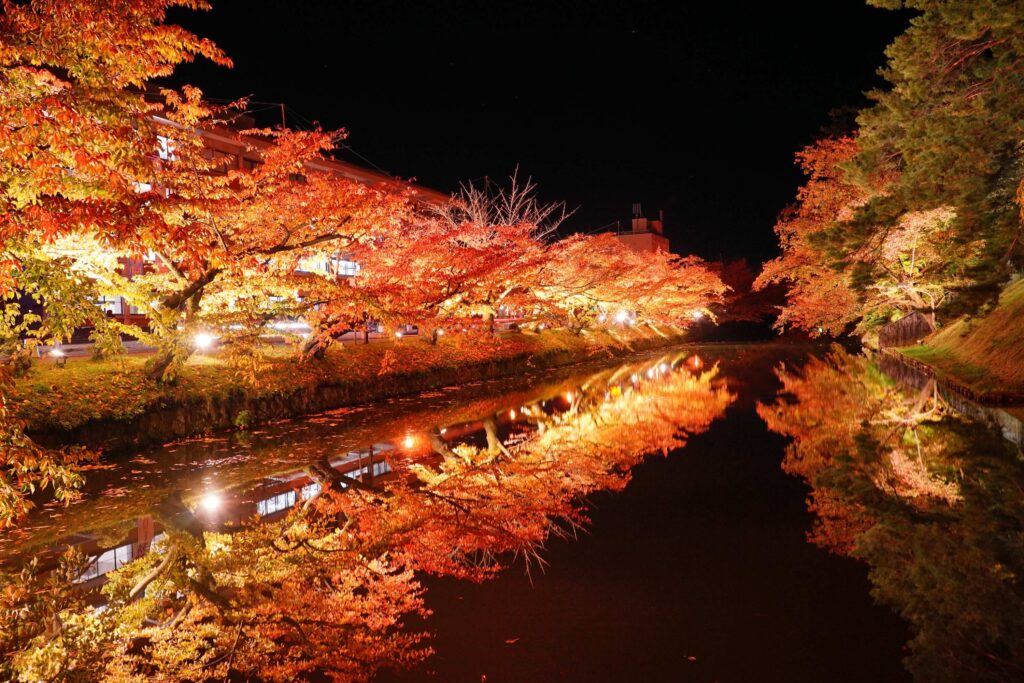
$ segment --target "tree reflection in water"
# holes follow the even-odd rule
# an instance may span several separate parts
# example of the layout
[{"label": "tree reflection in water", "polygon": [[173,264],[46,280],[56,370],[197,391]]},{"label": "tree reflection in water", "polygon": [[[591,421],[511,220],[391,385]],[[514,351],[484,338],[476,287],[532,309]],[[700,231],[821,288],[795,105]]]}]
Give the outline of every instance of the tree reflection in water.
[{"label": "tree reflection in water", "polygon": [[905,664],[919,681],[1024,681],[1024,468],[1019,450],[986,426],[966,420],[946,409],[932,384],[919,391],[900,388],[867,359],[836,349],[822,359],[812,359],[799,371],[782,366],[776,371],[783,387],[775,404],[759,406],[759,412],[771,430],[793,438],[782,464],[785,470],[806,480],[812,488],[808,504],[816,518],[810,539],[834,552],[855,556],[869,564],[874,596],[909,620],[915,633]]},{"label": "tree reflection in water", "polygon": [[630,469],[651,452],[665,453],[684,444],[688,435],[705,431],[734,399],[713,369],[703,372],[698,357],[675,356],[601,375],[559,396],[509,408],[470,423],[399,436],[387,461],[392,475],[375,479],[372,458],[364,476],[346,476],[325,456],[304,466],[305,496],[284,515],[211,529],[195,495],[166,490],[151,513],[164,534],[145,555],[107,574],[100,610],[95,608],[96,596],[75,586],[84,559],[78,551],[68,551],[58,571],[42,572],[36,562],[5,576],[0,593],[0,674],[27,680],[292,680],[311,677],[344,681],[365,679],[381,668],[411,667],[431,654],[426,634],[406,623],[409,615],[427,615],[417,571],[484,581],[518,556],[535,563],[548,537],[571,534],[586,521],[582,498],[593,491],[622,489],[629,481]]}]

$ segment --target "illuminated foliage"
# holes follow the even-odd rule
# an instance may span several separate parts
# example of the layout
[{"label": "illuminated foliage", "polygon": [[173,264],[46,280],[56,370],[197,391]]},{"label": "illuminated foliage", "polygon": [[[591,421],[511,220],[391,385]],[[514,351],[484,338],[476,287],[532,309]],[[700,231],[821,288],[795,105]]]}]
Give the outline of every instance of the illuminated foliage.
[{"label": "illuminated foliage", "polygon": [[[150,170],[158,132],[148,116],[160,106],[146,100],[143,90],[150,79],[170,74],[175,65],[201,55],[223,65],[230,62],[209,42],[163,22],[169,7],[205,8],[205,4],[188,0],[66,2],[40,0],[30,3],[4,2],[0,23],[0,295],[0,358],[0,388],[5,395],[12,377],[37,342],[65,338],[95,310],[87,300],[97,289],[70,269],[69,260],[44,253],[41,249],[78,234],[92,235],[102,246],[116,249],[135,243],[154,218],[144,197],[136,191],[136,182]],[[73,465],[85,455],[79,452],[55,453],[38,447],[24,436],[4,397],[0,397],[0,526],[13,522],[29,507],[23,497],[37,488],[52,486],[59,498],[70,499],[80,477]],[[22,306],[33,300],[42,308],[43,315]]]},{"label": "illuminated foliage", "polygon": [[826,359],[812,359],[800,371],[780,368],[781,398],[773,405],[757,409],[772,430],[793,438],[783,463],[784,469],[805,479],[811,487],[809,507],[817,519],[810,539],[828,549],[862,559],[869,565],[874,597],[898,611],[913,627],[914,634],[906,664],[918,681],[1012,681],[1020,679],[1022,651],[1020,572],[1024,569],[1024,547],[1019,536],[1024,513],[1019,494],[1024,478],[1018,451],[993,430],[946,413],[932,383],[915,393],[900,389],[870,362],[835,349]]},{"label": "illuminated foliage", "polygon": [[860,146],[854,137],[822,140],[801,152],[797,157],[810,179],[798,193],[797,203],[783,212],[776,226],[783,254],[767,264],[755,284],[761,288],[774,283],[789,284],[787,302],[775,324],[780,328],[790,326],[809,331],[814,336],[825,333],[837,335],[851,328],[863,335],[881,324],[918,310],[928,315],[934,324],[936,312],[947,300],[951,292],[974,283],[965,272],[975,262],[982,248],[981,243],[955,244],[956,211],[949,207],[904,213],[890,225],[875,225],[873,233],[854,248],[836,239],[860,220],[872,198],[888,196],[898,173],[880,171],[867,186],[853,183],[846,169],[855,158]]},{"label": "illuminated foliage", "polygon": [[[44,580],[30,569],[2,585],[2,645],[9,677],[91,680],[220,680],[236,678],[282,681],[308,679],[365,680],[382,668],[405,668],[430,655],[424,636],[405,621],[413,615],[427,616],[415,571],[483,580],[519,556],[535,561],[549,535],[569,533],[585,521],[581,498],[593,491],[622,489],[632,468],[649,453],[676,448],[720,417],[734,398],[712,370],[692,375],[680,358],[665,357],[630,375],[604,373],[564,397],[563,410],[546,412],[541,401],[522,408],[526,439],[502,441],[492,415],[481,418],[488,445],[477,448],[471,440],[444,442],[438,429],[408,435],[410,453],[389,460],[397,475],[376,484],[344,476],[323,459],[308,463],[304,471],[321,487],[279,520],[250,521],[215,531],[205,529],[197,503],[171,492],[151,512],[167,535],[143,557],[108,575],[103,612],[93,611],[67,583],[68,575],[52,575],[48,591],[31,590]],[[28,609],[41,618],[17,621]]]}]

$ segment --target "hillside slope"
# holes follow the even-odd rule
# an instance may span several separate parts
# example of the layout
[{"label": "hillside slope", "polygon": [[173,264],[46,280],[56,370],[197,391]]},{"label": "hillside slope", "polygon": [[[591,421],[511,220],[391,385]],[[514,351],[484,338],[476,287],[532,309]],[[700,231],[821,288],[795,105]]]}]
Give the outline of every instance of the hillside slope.
[{"label": "hillside slope", "polygon": [[998,306],[985,317],[959,320],[941,329],[930,337],[924,345],[899,349],[901,353],[931,365],[941,373],[949,375],[979,392],[1006,392],[1024,394],[1024,279],[1007,287],[1002,293]]}]

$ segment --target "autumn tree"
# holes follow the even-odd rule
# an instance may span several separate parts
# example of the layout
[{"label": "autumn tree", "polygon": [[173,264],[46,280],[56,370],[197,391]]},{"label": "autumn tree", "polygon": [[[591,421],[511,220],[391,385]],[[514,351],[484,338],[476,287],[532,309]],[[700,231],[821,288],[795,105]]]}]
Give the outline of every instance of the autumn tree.
[{"label": "autumn tree", "polygon": [[953,292],[972,284],[967,267],[981,250],[980,243],[955,245],[954,233],[955,211],[949,207],[905,213],[889,225],[875,225],[871,236],[854,246],[835,239],[863,218],[873,198],[886,196],[899,174],[893,171],[877,173],[867,186],[853,181],[849,168],[859,149],[858,137],[820,140],[797,155],[809,179],[798,193],[797,203],[783,212],[776,226],[783,255],[766,264],[754,286],[762,288],[778,282],[788,285],[787,301],[775,324],[780,328],[791,326],[816,334],[839,334],[851,328],[864,335],[880,324],[918,310],[930,316],[934,326],[936,313]]},{"label": "autumn tree", "polygon": [[791,326],[818,334],[825,332],[839,335],[859,314],[858,303],[848,273],[834,263],[821,242],[821,238],[832,225],[852,218],[856,209],[868,200],[869,194],[845,180],[841,165],[853,158],[857,149],[856,141],[851,137],[824,139],[802,150],[796,158],[809,180],[798,192],[796,203],[782,212],[774,229],[779,238],[782,255],[765,265],[755,284],[759,289],[774,283],[786,283],[789,287],[787,302],[774,324],[781,329]]},{"label": "autumn tree", "polygon": [[898,172],[888,192],[871,200],[856,223],[843,230],[844,240],[854,248],[872,237],[876,225],[894,225],[903,214],[949,207],[956,213],[951,225],[955,238],[945,244],[950,248],[980,241],[984,246],[981,259],[970,265],[968,276],[999,283],[1010,269],[1019,269],[1021,220],[1014,196],[1022,178],[1019,144],[1024,134],[1024,94],[1020,87],[1018,69],[1024,49],[1024,30],[1017,5],[990,1],[952,4],[935,0],[872,0],[869,4],[887,8],[906,8],[916,12],[908,27],[886,50],[887,62],[882,72],[890,87],[870,92],[873,103],[858,117],[860,149],[850,165],[856,183],[887,168]]},{"label": "autumn tree", "polygon": [[[870,360],[835,350],[825,358],[811,360],[801,367],[778,369],[783,385],[775,405],[757,407],[770,429],[792,438],[782,467],[805,479],[812,489],[808,505],[816,520],[811,540],[835,552],[851,555],[867,563],[874,597],[903,615],[914,631],[905,663],[918,681],[1013,681],[1021,676],[1021,642],[1019,569],[1024,566],[1018,529],[1024,514],[1019,494],[1024,477],[1016,448],[994,430],[946,410],[933,382],[921,382],[921,389],[910,390],[898,384]],[[894,375],[907,374],[906,367],[889,365],[885,370]]]},{"label": "autumn tree", "polygon": [[546,246],[546,258],[536,264],[534,269],[524,275],[526,293],[533,298],[539,310],[568,321],[574,329],[615,325],[620,314],[628,314],[630,320],[639,319],[651,325],[690,326],[697,316],[712,315],[709,306],[720,301],[727,287],[699,258],[677,256],[664,252],[638,254],[609,234],[594,235],[574,235]]},{"label": "autumn tree", "polygon": [[[233,323],[252,335],[289,312],[294,317],[310,310],[317,301],[301,303],[307,284],[317,296],[347,297],[349,292],[330,267],[343,254],[386,241],[389,234],[401,226],[409,202],[400,184],[374,186],[308,168],[334,146],[343,134],[314,131],[260,131],[268,140],[258,151],[261,163],[251,170],[231,169],[224,173],[210,173],[212,161],[204,160],[202,140],[193,141],[191,152],[173,160],[166,172],[157,175],[157,186],[168,193],[163,216],[165,228],[154,234],[150,246],[169,273],[135,279],[143,286],[153,283],[149,309],[163,349],[149,371],[153,378],[164,378],[190,351],[190,335],[205,329],[228,337]],[[303,269],[313,263],[312,273]]]},{"label": "autumn tree", "polygon": [[942,306],[952,311],[972,310],[1021,266],[1020,188],[1023,175],[1019,148],[1024,101],[1016,72],[1024,42],[1018,7],[995,2],[962,3],[955,6],[933,0],[869,0],[869,5],[917,11],[907,30],[886,49],[887,63],[882,72],[890,87],[870,92],[872,104],[859,114],[855,137],[821,141],[797,156],[811,178],[798,195],[797,205],[782,216],[776,227],[784,255],[767,266],[760,283],[785,281],[791,284],[789,303],[783,309],[778,324],[835,334],[854,321],[862,333],[909,310],[921,310],[933,318]]},{"label": "autumn tree", "polygon": [[[148,101],[142,92],[152,79],[170,74],[176,65],[200,55],[225,66],[230,61],[211,43],[164,21],[169,8],[182,6],[205,10],[205,3],[188,0],[60,2],[56,0],[36,0],[32,2],[4,2],[0,26],[0,297],[4,308],[0,320],[0,382],[6,387],[17,364],[35,344],[68,338],[72,329],[95,315],[88,298],[96,289],[68,268],[68,261],[44,254],[41,248],[73,234],[90,233],[105,247],[120,248],[134,243],[153,218],[146,199],[136,192],[138,181],[148,175],[157,138],[150,116],[161,105]],[[0,419],[3,501],[0,524],[8,524],[27,508],[23,497],[39,487],[54,485],[60,498],[71,496],[78,477],[74,469],[76,454],[50,452],[35,446],[23,434],[4,397],[0,396]],[[25,307],[33,299],[45,315]]]}]

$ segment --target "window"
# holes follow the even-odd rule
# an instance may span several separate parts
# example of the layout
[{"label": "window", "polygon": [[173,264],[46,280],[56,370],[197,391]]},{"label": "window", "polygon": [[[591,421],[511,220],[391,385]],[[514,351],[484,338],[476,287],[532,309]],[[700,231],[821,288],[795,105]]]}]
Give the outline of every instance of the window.
[{"label": "window", "polygon": [[174,151],[175,151],[175,145],[173,140],[167,136],[159,135],[157,137],[157,155],[161,160],[170,161],[174,161],[176,158]]},{"label": "window", "polygon": [[148,192],[152,190],[152,184],[147,182],[141,182],[137,181],[133,183],[134,187],[136,193],[143,193]]},{"label": "window", "polygon": [[242,169],[250,171],[255,170],[258,166],[263,164],[261,160],[246,158],[242,158],[241,163]]},{"label": "window", "polygon": [[293,507],[296,502],[296,491],[288,491],[257,502],[257,513],[262,517]]},{"label": "window", "polygon": [[361,271],[361,266],[356,262],[340,258],[335,260],[334,264],[336,275],[343,276],[351,277],[356,275]]},{"label": "window", "polygon": [[133,545],[129,543],[106,551],[91,559],[90,563],[81,571],[75,581],[77,583],[85,582],[105,575],[130,563],[134,558]]},{"label": "window", "polygon": [[123,305],[121,297],[99,296],[94,299],[95,305],[99,307],[105,314],[109,312],[114,315],[121,315],[123,312]]},{"label": "window", "polygon": [[314,482],[302,487],[300,491],[300,496],[302,500],[308,500],[319,493],[322,487],[319,483]]}]

